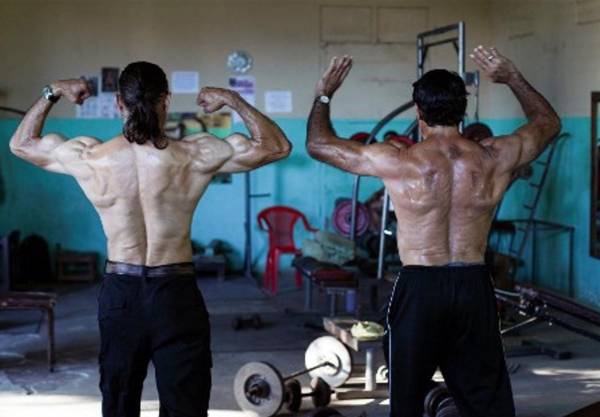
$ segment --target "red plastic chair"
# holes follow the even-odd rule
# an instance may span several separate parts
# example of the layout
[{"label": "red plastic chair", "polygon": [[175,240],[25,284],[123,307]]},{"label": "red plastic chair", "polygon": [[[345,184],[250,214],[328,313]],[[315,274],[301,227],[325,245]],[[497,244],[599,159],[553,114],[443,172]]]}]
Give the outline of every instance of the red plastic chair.
[{"label": "red plastic chair", "polygon": [[[263,286],[273,293],[277,293],[278,283],[278,278],[279,258],[281,254],[300,254],[300,250],[296,246],[294,240],[294,228],[297,221],[301,220],[306,230],[315,232],[319,230],[311,227],[303,213],[293,208],[284,206],[274,206],[265,209],[260,212],[257,217],[258,223],[260,229],[268,232],[269,236],[269,246],[263,282]],[[295,279],[297,287],[301,287],[302,283],[301,273],[297,270]]]}]

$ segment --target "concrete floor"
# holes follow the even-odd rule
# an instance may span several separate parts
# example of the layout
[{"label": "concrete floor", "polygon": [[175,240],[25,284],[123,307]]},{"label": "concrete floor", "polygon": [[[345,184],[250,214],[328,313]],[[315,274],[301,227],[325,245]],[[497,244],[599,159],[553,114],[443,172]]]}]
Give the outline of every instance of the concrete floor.
[{"label": "concrete floor", "polygon": [[[5,417],[88,417],[101,415],[97,368],[98,334],[96,320],[96,285],[77,285],[56,287],[60,295],[57,310],[57,340],[58,364],[54,373],[47,373],[45,361],[45,327],[38,333],[39,314],[35,312],[0,312],[0,416]],[[238,409],[232,393],[233,378],[239,367],[250,361],[266,360],[272,363],[284,374],[303,368],[304,350],[312,340],[324,333],[304,325],[305,317],[284,314],[285,309],[302,307],[302,292],[289,288],[274,298],[266,296],[251,281],[241,278],[219,282],[211,277],[198,280],[211,314],[214,360],[210,417],[230,417],[245,416]],[[544,356],[510,359],[520,365],[518,371],[511,375],[519,417],[558,417],[600,399],[600,347],[597,343],[559,329],[540,326],[526,332],[526,336],[558,344],[573,351],[574,356],[571,360],[557,361]],[[332,405],[350,417],[366,412],[369,417],[387,417],[387,400],[360,400],[341,402],[333,400]],[[150,369],[144,388],[141,417],[158,416],[158,403],[153,373]],[[233,331],[229,323],[236,314],[261,313],[266,325],[260,330]],[[307,400],[303,405],[304,412],[311,408]],[[309,379],[305,378],[302,385],[308,386]]]}]

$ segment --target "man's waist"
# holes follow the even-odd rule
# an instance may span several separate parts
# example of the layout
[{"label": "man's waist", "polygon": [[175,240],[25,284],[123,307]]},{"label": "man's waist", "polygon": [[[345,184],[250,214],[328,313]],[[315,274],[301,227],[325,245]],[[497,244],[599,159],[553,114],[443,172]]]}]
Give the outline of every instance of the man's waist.
[{"label": "man's waist", "polygon": [[177,263],[164,265],[154,266],[139,265],[122,262],[117,262],[106,260],[105,273],[107,274],[124,275],[142,277],[161,277],[183,275],[194,275],[194,268],[193,264],[188,262],[184,263]]}]

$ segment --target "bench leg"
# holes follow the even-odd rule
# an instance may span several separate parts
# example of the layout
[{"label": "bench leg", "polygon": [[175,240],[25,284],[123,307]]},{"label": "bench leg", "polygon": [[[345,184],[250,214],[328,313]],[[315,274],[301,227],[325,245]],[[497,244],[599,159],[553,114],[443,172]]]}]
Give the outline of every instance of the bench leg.
[{"label": "bench leg", "polygon": [[48,330],[48,345],[47,354],[49,371],[53,373],[56,358],[55,355],[55,342],[54,338],[55,334],[54,321],[54,312],[52,308],[47,310],[47,318],[48,318],[47,322]]}]

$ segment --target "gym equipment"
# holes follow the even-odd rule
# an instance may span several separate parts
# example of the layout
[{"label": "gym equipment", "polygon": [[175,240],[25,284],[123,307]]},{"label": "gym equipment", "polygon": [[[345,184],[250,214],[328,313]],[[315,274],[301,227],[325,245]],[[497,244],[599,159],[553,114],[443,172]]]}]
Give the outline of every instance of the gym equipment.
[{"label": "gym equipment", "polygon": [[463,136],[468,139],[470,139],[476,142],[480,142],[482,140],[493,136],[493,132],[489,126],[483,123],[479,122],[474,123],[470,124],[464,128],[463,132]]},{"label": "gym equipment", "polygon": [[449,392],[444,384],[439,384],[430,390],[427,394],[424,401],[424,410],[427,416],[435,417],[438,409],[443,400],[450,397]]},{"label": "gym equipment", "polygon": [[[595,333],[571,323],[565,315],[600,327],[600,313],[564,297],[546,290],[537,289],[532,287],[516,286],[516,292],[495,289],[496,298],[502,302],[516,309],[526,319],[501,331],[503,335],[539,322],[546,322],[550,325],[557,325],[568,330],[596,341],[600,342],[600,334]],[[527,342],[528,348],[515,353],[507,352],[507,356],[520,356],[520,354],[548,354],[556,359],[566,359],[571,357],[571,353],[567,351],[561,351],[553,349],[549,346],[534,342]],[[551,310],[556,310],[564,314],[562,318],[555,314]]]},{"label": "gym equipment", "polygon": [[[376,376],[375,353],[382,350],[382,340],[363,341],[359,340],[352,336],[351,331],[352,326],[359,321],[355,319],[331,318],[323,318],[323,326],[327,332],[334,336],[333,338],[338,344],[342,344],[354,352],[364,355],[364,369],[359,369],[364,372],[364,386],[360,389],[356,389],[340,391],[336,393],[337,400],[356,399],[388,398],[389,394],[386,384],[377,384]],[[357,372],[352,375],[357,375],[359,370],[358,364],[355,366]]]},{"label": "gym equipment", "polygon": [[[506,254],[518,260],[522,260],[527,246],[528,239],[533,231],[534,234],[538,223],[543,226],[558,229],[564,229],[569,227],[548,222],[542,222],[535,219],[538,204],[540,200],[549,169],[551,165],[557,144],[562,139],[570,137],[569,133],[562,133],[554,139],[550,145],[548,150],[532,163],[543,168],[541,174],[529,176],[537,179],[531,180],[529,184],[533,191],[533,197],[530,203],[524,203],[523,207],[527,212],[526,219],[509,219],[499,220],[495,218],[492,224],[490,238],[495,231],[497,237],[497,247],[502,233],[507,233],[511,235]],[[518,271],[519,261],[509,272],[510,277],[514,279]],[[496,210],[496,217],[500,210],[502,203],[501,201]],[[496,247],[496,251],[503,253]],[[569,275],[569,283],[571,278]]]},{"label": "gym equipment", "polygon": [[330,386],[322,378],[316,377],[311,380],[311,385],[312,391],[307,393],[301,393],[301,386],[298,380],[294,379],[287,383],[286,384],[286,390],[288,397],[286,401],[287,409],[292,412],[297,412],[300,408],[303,397],[311,397],[314,405],[317,408],[326,406],[330,403],[332,391]]},{"label": "gym equipment", "polygon": [[427,417],[460,417],[458,410],[447,388],[444,384],[438,384],[427,393],[424,402],[424,410]]},{"label": "gym equipment", "polygon": [[460,417],[460,414],[456,405],[453,398],[449,397],[442,400],[438,406],[436,413],[431,417]]},{"label": "gym equipment", "polygon": [[253,327],[254,329],[258,329],[262,327],[262,320],[259,314],[254,314],[249,317],[245,317],[239,316],[235,317],[232,322],[232,328],[237,331],[237,330],[241,330],[248,327]]},{"label": "gym equipment", "polygon": [[[339,199],[336,204],[332,214],[332,223],[334,230],[342,236],[349,237],[351,229],[352,205],[352,199]],[[356,209],[357,211],[356,215],[355,236],[359,237],[365,234],[367,231],[371,222],[369,212],[366,206],[362,203],[358,203]]]},{"label": "gym equipment", "polygon": [[335,388],[344,384],[349,378],[352,371],[352,358],[348,349],[344,344],[334,337],[330,336],[323,336],[314,340],[308,347],[305,353],[305,365],[309,374],[312,378],[320,377],[330,386]]},{"label": "gym equipment", "polygon": [[377,369],[376,376],[376,380],[381,382],[382,383],[387,383],[388,381],[389,375],[389,371],[387,366],[386,365],[382,365]]},{"label": "gym equipment", "polygon": [[242,410],[253,412],[258,417],[270,417],[276,415],[284,405],[291,411],[295,412],[299,410],[302,398],[310,396],[317,407],[325,406],[329,404],[332,391],[329,384],[321,378],[315,377],[311,382],[312,392],[304,394],[301,391],[301,387],[296,377],[310,372],[316,369],[330,366],[330,363],[321,363],[314,367],[296,372],[284,378],[275,367],[267,362],[249,362],[239,369],[234,380],[234,394],[236,401]]}]

